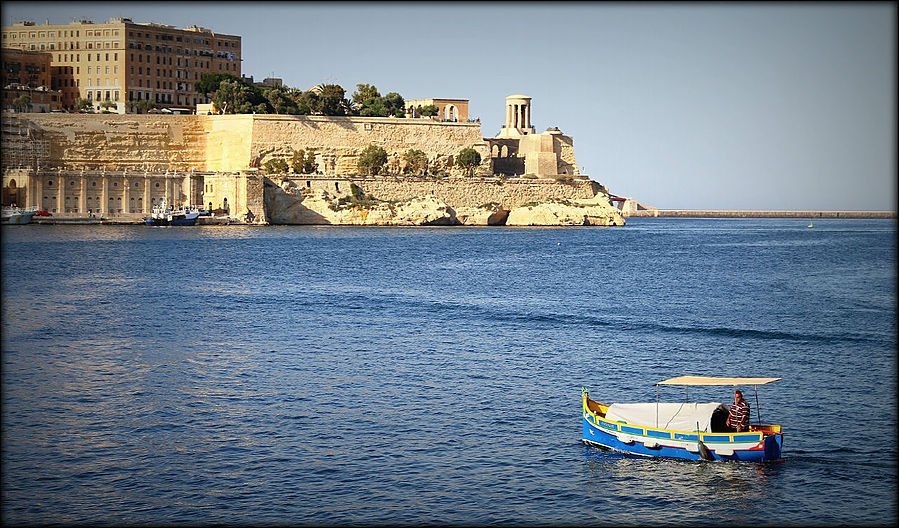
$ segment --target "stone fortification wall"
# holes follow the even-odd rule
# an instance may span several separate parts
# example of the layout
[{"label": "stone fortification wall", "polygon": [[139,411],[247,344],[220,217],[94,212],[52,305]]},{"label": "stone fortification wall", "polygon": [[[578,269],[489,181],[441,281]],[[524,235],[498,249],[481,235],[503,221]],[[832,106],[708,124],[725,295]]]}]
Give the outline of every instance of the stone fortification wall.
[{"label": "stone fortification wall", "polygon": [[289,161],[295,150],[315,150],[319,173],[346,176],[358,174],[357,163],[359,155],[369,144],[384,148],[388,154],[388,167],[396,174],[403,168],[402,155],[410,149],[417,149],[427,153],[431,170],[441,169],[453,173],[447,160],[466,147],[474,148],[481,153],[483,170],[487,171],[490,157],[478,123],[438,122],[424,119],[338,117],[309,116],[254,116],[252,130],[251,167],[262,166],[268,159],[281,158]]},{"label": "stone fortification wall", "polygon": [[99,170],[146,170],[153,171],[180,170],[206,170],[206,126],[201,116],[152,115],[34,114],[4,114],[2,120],[3,136],[2,141],[4,166]]},{"label": "stone fortification wall", "polygon": [[465,147],[473,147],[482,154],[482,170],[489,172],[489,154],[478,123],[439,122],[421,119],[257,115],[221,115],[51,114],[3,114],[4,165],[51,168],[124,170],[239,171],[262,166],[270,158],[290,159],[295,150],[315,150],[319,172],[340,176],[357,174],[357,160],[363,149],[372,143],[388,151],[390,168],[397,173],[403,168],[402,155],[410,149],[419,149],[427,154],[433,170],[460,171],[449,167],[449,159]]},{"label": "stone fortification wall", "polygon": [[[424,196],[433,196],[452,207],[478,207],[488,203],[493,203],[507,210],[532,202],[539,202],[554,199],[590,199],[599,192],[606,193],[605,187],[591,180],[574,180],[568,183],[551,180],[532,180],[520,178],[503,179],[493,178],[452,178],[440,179],[379,177],[375,178],[306,178],[295,176],[288,178],[301,188],[325,190],[336,196],[350,195],[350,183],[358,185],[367,196],[386,201],[405,201]],[[272,178],[276,184],[280,185],[281,180]]]}]

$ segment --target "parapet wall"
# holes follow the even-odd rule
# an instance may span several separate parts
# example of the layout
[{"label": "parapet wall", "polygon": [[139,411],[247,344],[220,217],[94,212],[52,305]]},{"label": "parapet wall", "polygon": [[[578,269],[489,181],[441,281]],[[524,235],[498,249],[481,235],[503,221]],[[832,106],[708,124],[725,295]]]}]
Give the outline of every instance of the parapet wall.
[{"label": "parapet wall", "polygon": [[127,170],[147,170],[153,172],[172,170],[206,170],[206,123],[201,116],[160,115],[80,114],[4,114],[2,120],[3,165],[46,169]]},{"label": "parapet wall", "polygon": [[428,156],[432,169],[449,168],[448,159],[467,146],[479,150],[485,165],[489,163],[489,154],[478,123],[437,122],[423,119],[263,115],[219,115],[51,114],[3,114],[3,162],[5,166],[99,170],[121,170],[238,171],[261,166],[271,158],[289,159],[295,150],[315,150],[319,172],[341,176],[357,174],[358,155],[371,143],[388,151],[390,169],[398,174],[402,167],[402,155],[410,149],[423,150]]}]

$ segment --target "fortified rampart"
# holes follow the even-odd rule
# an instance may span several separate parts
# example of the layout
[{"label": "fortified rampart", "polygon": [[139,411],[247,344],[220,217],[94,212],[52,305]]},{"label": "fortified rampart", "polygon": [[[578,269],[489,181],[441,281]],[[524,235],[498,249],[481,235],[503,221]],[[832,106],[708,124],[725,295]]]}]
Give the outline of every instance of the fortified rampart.
[{"label": "fortified rampart", "polygon": [[[156,203],[199,205],[252,221],[265,219],[264,180],[259,171],[268,159],[279,158],[289,162],[295,150],[314,151],[318,175],[290,175],[297,187],[320,188],[342,197],[350,192],[350,183],[355,183],[368,195],[386,201],[400,201],[430,195],[454,207],[476,207],[492,203],[506,209],[544,200],[591,198],[604,187],[578,174],[571,138],[556,131],[522,138],[483,138],[480,123],[439,122],[427,119],[263,115],[3,114],[3,138],[4,196],[16,196],[20,203],[58,213],[82,214],[88,212],[139,217],[149,212]],[[400,174],[404,166],[402,155],[412,148],[425,152],[429,170],[441,177],[362,177],[356,167],[361,152],[369,145],[382,146],[388,153],[387,173]],[[482,161],[472,177],[454,163],[454,156],[468,146],[480,152]],[[542,178],[524,173],[537,170]]]},{"label": "fortified rampart", "polygon": [[356,163],[362,150],[372,144],[384,148],[389,154],[388,167],[399,172],[402,155],[410,149],[423,150],[435,168],[449,168],[448,159],[467,146],[480,151],[485,167],[489,162],[489,154],[478,123],[439,122],[423,119],[265,115],[180,115],[4,114],[3,119],[3,166],[59,169],[177,171],[238,171],[260,167],[270,158],[289,159],[296,150],[315,150],[319,172],[339,176],[357,174]]},{"label": "fortified rampart", "polygon": [[346,196],[351,193],[350,184],[358,185],[366,195],[385,201],[403,201],[422,196],[432,196],[455,207],[479,207],[489,203],[497,204],[509,209],[529,203],[557,199],[590,199],[598,192],[607,192],[603,186],[591,180],[574,179],[563,181],[548,179],[515,179],[457,177],[444,179],[380,177],[368,178],[342,178],[308,177],[294,175],[286,178],[271,178],[277,184],[285,179],[290,180],[300,188],[321,189],[337,196]]}]

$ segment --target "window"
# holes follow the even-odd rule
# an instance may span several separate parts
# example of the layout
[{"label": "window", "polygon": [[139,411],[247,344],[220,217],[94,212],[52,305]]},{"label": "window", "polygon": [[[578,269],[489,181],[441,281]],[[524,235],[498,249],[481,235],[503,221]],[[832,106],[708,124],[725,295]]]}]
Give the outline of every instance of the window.
[{"label": "window", "polygon": [[92,73],[92,68],[89,66],[87,70],[88,75],[89,74]]}]

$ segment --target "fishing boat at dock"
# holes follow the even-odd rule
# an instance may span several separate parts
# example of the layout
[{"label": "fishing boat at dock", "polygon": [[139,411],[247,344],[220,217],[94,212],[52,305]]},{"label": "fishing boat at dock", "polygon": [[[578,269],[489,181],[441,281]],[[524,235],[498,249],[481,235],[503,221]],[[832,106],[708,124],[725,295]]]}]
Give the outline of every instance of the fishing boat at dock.
[{"label": "fishing boat at dock", "polygon": [[174,209],[167,207],[164,200],[159,204],[154,206],[150,217],[145,218],[145,224],[153,226],[192,226],[196,225],[197,219],[200,215],[200,211],[194,208],[188,208]]},{"label": "fishing boat at dock", "polygon": [[2,208],[2,218],[0,221],[3,225],[22,225],[29,224],[34,216],[39,211],[35,209],[24,210],[14,206],[12,207],[6,207]]},{"label": "fishing boat at dock", "polygon": [[[583,426],[582,441],[586,444],[634,455],[649,457],[661,457],[694,460],[721,461],[730,460],[760,462],[782,459],[783,434],[781,425],[761,425],[757,393],[757,387],[782,379],[778,378],[728,378],[697,376],[681,376],[656,383],[657,401],[653,403],[620,403],[604,404],[591,399],[586,388],[582,389],[582,402]],[[658,401],[659,385],[704,386],[756,386],[756,409],[759,416],[757,424],[750,424],[748,431],[731,431],[726,425],[729,410],[720,402],[700,403],[670,403]]]}]

